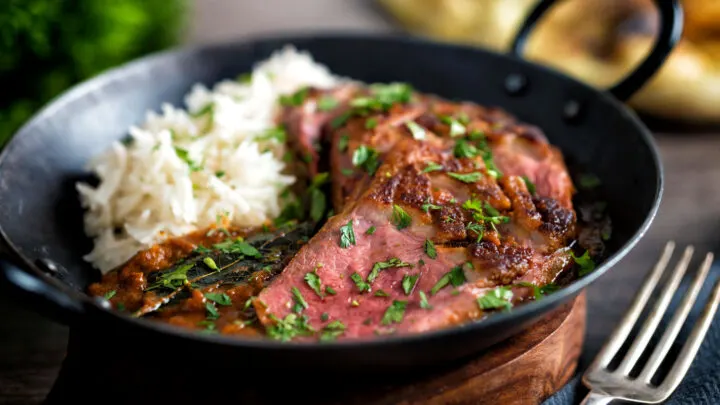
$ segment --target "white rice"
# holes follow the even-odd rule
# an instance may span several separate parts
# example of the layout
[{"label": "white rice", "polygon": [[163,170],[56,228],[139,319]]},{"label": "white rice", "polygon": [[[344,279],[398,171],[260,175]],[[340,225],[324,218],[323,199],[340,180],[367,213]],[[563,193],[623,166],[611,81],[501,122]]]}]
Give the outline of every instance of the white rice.
[{"label": "white rice", "polygon": [[[250,81],[244,83],[228,80],[217,83],[211,90],[200,84],[195,85],[185,99],[187,111],[168,104],[163,105],[160,114],[148,111],[146,121],[140,126],[130,128],[131,143],[115,142],[109,150],[94,158],[87,167],[101,180],[97,188],[79,182],[77,188],[86,211],[84,219],[85,232],[94,239],[94,249],[83,258],[104,273],[127,261],[136,253],[172,236],[178,236],[213,225],[223,215],[230,224],[238,226],[257,226],[279,215],[282,208],[280,194],[295,181],[294,177],[283,173],[285,144],[273,139],[260,139],[269,129],[274,128],[279,95],[293,93],[304,86],[331,87],[342,79],[331,74],[325,66],[315,63],[310,55],[288,46],[254,67]],[[214,112],[194,117],[210,104],[214,103]],[[187,152],[187,158],[182,159],[183,150]]]}]

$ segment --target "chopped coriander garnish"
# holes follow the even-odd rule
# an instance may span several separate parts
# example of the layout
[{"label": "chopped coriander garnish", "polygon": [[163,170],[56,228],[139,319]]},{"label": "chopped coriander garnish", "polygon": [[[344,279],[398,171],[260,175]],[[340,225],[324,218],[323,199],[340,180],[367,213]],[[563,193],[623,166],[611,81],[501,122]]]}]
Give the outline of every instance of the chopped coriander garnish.
[{"label": "chopped coriander garnish", "polygon": [[308,319],[306,315],[301,316],[291,313],[286,316],[285,319],[278,319],[274,314],[269,314],[269,318],[275,323],[267,328],[267,332],[270,337],[276,340],[285,341],[289,341],[298,336],[309,336],[315,331],[308,323]]},{"label": "chopped coriander garnish", "polygon": [[331,96],[327,95],[322,97],[318,100],[318,101],[317,105],[319,110],[322,111],[327,111],[331,110],[335,108],[339,105],[339,102],[334,98]]},{"label": "chopped coriander garnish", "polygon": [[198,164],[191,159],[188,151],[180,147],[174,147],[174,149],[178,158],[185,162],[188,166],[191,172],[199,171],[203,169],[202,165]]},{"label": "chopped coriander garnish", "polygon": [[590,273],[595,269],[596,265],[593,260],[590,256],[588,250],[586,250],[583,255],[579,257],[575,256],[575,254],[571,252],[571,255],[573,259],[578,266],[578,275],[582,277]]},{"label": "chopped coriander garnish", "polygon": [[597,188],[601,183],[600,179],[595,175],[590,173],[586,173],[579,176],[579,183],[580,187],[587,190]]},{"label": "chopped coriander garnish", "polygon": [[434,295],[443,288],[450,284],[453,286],[457,287],[465,283],[466,279],[463,271],[461,266],[456,266],[449,271],[440,278],[436,284],[432,287],[431,291],[431,295]]},{"label": "chopped coriander garnish", "polygon": [[411,216],[401,207],[395,204],[394,203],[391,218],[391,222],[395,225],[398,230],[401,230],[410,226],[412,221]]},{"label": "chopped coriander garnish", "polygon": [[309,190],[310,196],[310,217],[313,221],[317,222],[322,219],[324,214],[327,207],[327,202],[325,194],[321,190],[317,188],[312,188]]},{"label": "chopped coriander garnish", "polygon": [[309,92],[309,87],[303,87],[294,93],[290,95],[282,95],[279,100],[280,104],[284,106],[298,106],[302,105],[306,98]]},{"label": "chopped coriander garnish", "polygon": [[206,302],[205,304],[205,308],[207,312],[207,314],[206,318],[211,320],[218,319],[219,317],[219,313],[214,305],[210,302]]},{"label": "chopped coriander garnish", "polygon": [[248,298],[244,304],[244,305],[243,309],[246,310],[252,305],[254,297],[249,297],[251,298]]},{"label": "chopped coriander garnish", "polygon": [[309,306],[308,304],[297,287],[292,287],[291,290],[295,303],[293,307],[293,311],[297,313],[301,313],[303,309],[307,309]]},{"label": "chopped coriander garnish", "polygon": [[478,155],[480,153],[475,146],[463,139],[458,139],[455,144],[453,152],[456,157],[461,158],[472,158]]},{"label": "chopped coriander garnish", "polygon": [[220,270],[217,265],[213,259],[209,257],[205,257],[204,259],[203,257],[203,262],[206,266],[212,270],[218,271]]},{"label": "chopped coriander garnish", "polygon": [[380,164],[378,159],[379,155],[375,149],[362,145],[354,151],[352,158],[352,162],[354,166],[363,168],[369,175],[373,176]]},{"label": "chopped coriander garnish", "polygon": [[427,213],[429,213],[430,210],[440,210],[444,207],[441,206],[429,203],[429,197],[424,204],[422,206],[422,210]]},{"label": "chopped coriander garnish", "polygon": [[475,222],[470,222],[466,227],[467,230],[472,232],[476,234],[477,236],[477,241],[475,242],[479,243],[482,239],[484,235],[485,228],[483,224],[473,223]]},{"label": "chopped coriander garnish", "polygon": [[407,301],[394,300],[390,306],[388,307],[383,316],[381,322],[382,325],[389,325],[393,323],[398,323],[402,322],[407,304]]},{"label": "chopped coriander garnish", "polygon": [[419,259],[418,264],[419,266],[423,266],[425,265],[425,261],[423,259]]},{"label": "chopped coriander garnish", "polygon": [[125,307],[124,303],[119,303],[116,305],[116,309],[119,311],[125,311],[126,307]]},{"label": "chopped coriander garnish", "polygon": [[194,118],[198,118],[207,114],[209,114],[213,112],[215,107],[214,103],[210,102],[202,107],[201,109],[194,113],[191,113],[190,116]]},{"label": "chopped coriander garnish", "polygon": [[328,320],[329,318],[329,314],[327,312],[323,312],[321,315],[321,321],[323,321],[323,322]]},{"label": "chopped coriander garnish", "polygon": [[434,171],[439,171],[443,169],[443,166],[440,165],[434,162],[427,162],[426,164],[426,168],[421,172],[426,173]]},{"label": "chopped coriander garnish", "polygon": [[205,293],[204,295],[206,299],[207,299],[216,303],[220,305],[226,306],[230,306],[232,303],[231,299],[227,294],[223,293]]},{"label": "chopped coriander garnish", "polygon": [[351,244],[356,246],[356,240],[354,230],[353,231],[352,218],[348,223],[340,228],[340,240],[339,244],[341,248],[348,248]]},{"label": "chopped coriander garnish", "polygon": [[328,293],[330,295],[335,295],[338,293],[330,286],[326,286],[325,289],[326,293]]},{"label": "chopped coriander garnish", "polygon": [[410,121],[406,123],[407,128],[409,129],[414,139],[419,140],[425,140],[426,138],[426,131],[424,128],[413,121]]},{"label": "chopped coriander garnish", "polygon": [[484,310],[504,308],[510,310],[512,307],[511,299],[513,298],[513,294],[510,288],[504,287],[496,287],[496,288],[488,292],[483,296],[477,298],[477,302],[480,309]]},{"label": "chopped coriander garnish", "polygon": [[376,229],[377,228],[373,225],[368,228],[365,233],[367,235],[373,235],[375,233]]},{"label": "chopped coriander garnish", "polygon": [[341,173],[345,176],[350,176],[354,174],[354,170],[347,168],[343,168],[342,170],[341,168]]},{"label": "chopped coriander garnish", "polygon": [[241,254],[245,256],[257,258],[262,258],[262,254],[254,247],[246,242],[243,241],[242,238],[237,238],[234,240],[227,240],[223,242],[213,245],[214,248],[221,251],[222,253],[226,253]]},{"label": "chopped coriander garnish", "polygon": [[[461,121],[467,123],[467,120],[459,119],[455,119],[449,116],[442,116],[439,120],[449,126],[449,134],[451,137],[455,137],[463,135],[466,133],[466,128]],[[466,114],[465,116],[460,118],[467,118]]]},{"label": "chopped coriander garnish", "polygon": [[351,111],[347,111],[332,119],[330,123],[332,129],[335,129],[339,128],[344,125],[353,114],[353,112]]},{"label": "chopped coriander garnish", "polygon": [[402,280],[402,286],[404,291],[406,295],[410,295],[411,292],[417,282],[419,275],[405,275]]},{"label": "chopped coriander garnish", "polygon": [[192,263],[176,266],[173,270],[165,272],[159,276],[157,280],[147,288],[147,291],[162,287],[172,289],[176,289],[188,282],[187,276],[187,272],[194,267]]},{"label": "chopped coriander garnish", "polygon": [[286,142],[287,138],[287,134],[284,125],[279,125],[269,129],[264,132],[261,136],[257,137],[257,141],[267,141],[274,140],[280,143]]},{"label": "chopped coriander garnish", "polygon": [[428,309],[428,310],[432,309],[432,306],[429,304],[428,299],[425,293],[426,292],[421,291],[419,292],[420,300],[420,307],[423,309]]},{"label": "chopped coriander garnish", "polygon": [[363,280],[361,275],[359,273],[355,272],[349,276],[356,285],[360,292],[366,292],[370,291],[370,284],[369,284]]},{"label": "chopped coriander garnish", "polygon": [[109,300],[113,298],[116,295],[117,291],[115,290],[111,290],[104,294],[104,299]]},{"label": "chopped coriander garnish", "polygon": [[224,176],[225,176],[226,172],[222,170],[218,170],[220,171],[216,171],[215,174],[216,177],[221,178]]},{"label": "chopped coriander garnish", "polygon": [[465,183],[474,183],[482,178],[482,172],[461,173],[447,172],[448,176]]},{"label": "chopped coriander garnish", "polygon": [[311,272],[306,273],[304,279],[308,285],[320,298],[324,298],[324,294],[322,292],[322,285],[320,277],[317,274],[315,270]]},{"label": "chopped coriander garnish", "polygon": [[369,130],[375,129],[378,123],[377,118],[371,117],[372,118],[368,118],[365,122],[365,128]]},{"label": "chopped coriander garnish", "polygon": [[381,271],[390,268],[412,267],[411,263],[403,262],[397,257],[393,257],[384,262],[376,262],[373,267],[367,278],[367,284],[373,283]]},{"label": "chopped coriander garnish", "polygon": [[536,193],[536,187],[534,183],[526,176],[522,176],[522,178],[528,190],[528,191],[531,195],[535,195]]},{"label": "chopped coriander garnish", "polygon": [[436,249],[434,244],[430,239],[426,239],[424,246],[425,253],[432,259],[436,259],[437,258],[437,254]]},{"label": "chopped coriander garnish", "polygon": [[322,329],[320,337],[320,341],[332,341],[336,339],[344,333],[346,326],[342,322],[338,320],[334,320],[328,324]]},{"label": "chopped coriander garnish", "polygon": [[379,297],[389,297],[389,294],[383,290],[381,289],[379,290],[377,290],[374,294],[374,296]]}]

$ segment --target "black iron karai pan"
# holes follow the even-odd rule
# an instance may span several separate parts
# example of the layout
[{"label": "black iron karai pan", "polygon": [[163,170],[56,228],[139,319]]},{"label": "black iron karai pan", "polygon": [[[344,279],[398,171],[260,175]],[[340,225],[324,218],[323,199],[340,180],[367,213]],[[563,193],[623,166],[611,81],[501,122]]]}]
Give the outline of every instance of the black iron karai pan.
[{"label": "black iron karai pan", "polygon": [[[281,36],[186,49],[150,56],[111,71],[78,86],[51,103],[21,129],[0,156],[0,228],[7,251],[0,267],[4,287],[28,305],[57,320],[71,325],[73,333],[94,334],[111,351],[122,346],[147,359],[158,357],[159,353],[202,353],[205,359],[243,359],[242,363],[275,368],[323,368],[333,370],[388,370],[434,364],[470,355],[518,332],[571,298],[612,268],[644,235],[657,211],[663,187],[661,162],[649,131],[622,102],[643,85],[660,66],[680,36],[682,17],[677,1],[656,0],[663,26],[653,51],[624,81],[606,91],[594,89],[562,74],[523,60],[520,55],[528,33],[553,2],[541,1],[520,30],[509,55],[403,37],[348,34]],[[210,84],[245,71],[287,43],[307,51],[336,73],[369,82],[406,81],[419,90],[502,108],[524,121],[541,127],[552,143],[560,147],[568,160],[592,171],[602,180],[602,198],[607,202],[614,227],[607,258],[588,276],[547,297],[479,322],[435,332],[403,337],[385,337],[370,341],[300,344],[205,335],[113,312],[83,293],[86,286],[100,277],[82,258],[92,246],[83,233],[82,212],[73,184],[87,176],[84,166],[91,157],[125,135],[126,128],[143,120],[146,109],[157,110],[164,101],[178,104],[194,82]]]}]

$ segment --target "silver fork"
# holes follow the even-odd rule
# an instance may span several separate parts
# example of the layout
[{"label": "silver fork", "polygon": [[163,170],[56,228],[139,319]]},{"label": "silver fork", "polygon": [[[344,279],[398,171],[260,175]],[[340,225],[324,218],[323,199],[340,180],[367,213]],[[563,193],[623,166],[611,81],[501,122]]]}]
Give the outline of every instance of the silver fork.
[{"label": "silver fork", "polygon": [[636,295],[630,308],[583,376],[583,382],[591,391],[580,405],[605,405],[616,399],[650,404],[659,403],[667,399],[678,386],[689,368],[710,326],[720,303],[720,280],[714,285],[710,298],[668,374],[659,385],[652,384],[651,380],[670,349],[695,302],[707,276],[713,260],[713,253],[707,253],[687,292],[656,347],[636,378],[629,377],[630,372],[634,369],[663,316],[687,269],[694,250],[692,246],[688,246],[660,294],[649,316],[643,323],[637,336],[616,370],[609,370],[608,365],[626,341],[661,277],[674,251],[675,243],[671,241],[666,244],[659,260]]}]

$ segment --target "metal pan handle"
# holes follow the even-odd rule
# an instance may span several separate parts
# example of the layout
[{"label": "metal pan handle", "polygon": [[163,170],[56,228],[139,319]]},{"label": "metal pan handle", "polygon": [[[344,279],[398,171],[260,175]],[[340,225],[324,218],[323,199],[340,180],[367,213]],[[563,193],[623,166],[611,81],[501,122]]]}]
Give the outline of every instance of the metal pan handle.
[{"label": "metal pan handle", "polygon": [[[626,101],[652,77],[661,66],[681,37],[683,24],[683,15],[679,0],[655,0],[655,4],[660,13],[660,32],[652,50],[645,60],[621,81],[607,91],[619,100]],[[541,0],[527,17],[513,40],[510,51],[517,56],[522,56],[529,35],[546,11],[554,5],[557,0]]]},{"label": "metal pan handle", "polygon": [[0,288],[40,314],[64,324],[69,325],[75,322],[84,314],[85,310],[82,301],[72,292],[47,275],[38,274],[34,271],[24,271],[5,258],[0,258]]}]

